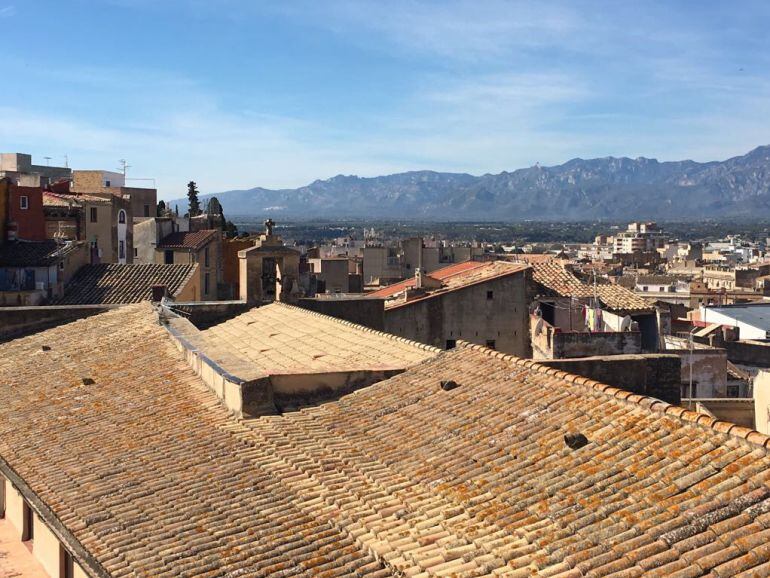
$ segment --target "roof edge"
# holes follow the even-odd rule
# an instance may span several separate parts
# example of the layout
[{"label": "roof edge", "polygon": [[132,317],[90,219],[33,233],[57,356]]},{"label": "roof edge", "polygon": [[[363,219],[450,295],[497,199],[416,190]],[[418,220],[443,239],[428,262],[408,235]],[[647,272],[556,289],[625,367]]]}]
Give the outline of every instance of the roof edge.
[{"label": "roof edge", "polygon": [[718,433],[731,435],[747,442],[752,445],[770,449],[770,437],[755,430],[702,413],[690,410],[683,407],[670,404],[656,398],[637,394],[603,383],[584,377],[539,364],[535,360],[519,358],[513,355],[495,351],[478,344],[471,343],[463,340],[457,340],[457,346],[481,352],[491,357],[512,363],[540,373],[549,375],[603,394],[609,397],[635,405],[649,411],[654,411],[675,417],[683,422],[708,428]]},{"label": "roof edge", "polygon": [[10,465],[4,458],[0,455],[0,473],[13,484],[25,499],[31,508],[46,524],[50,530],[67,549],[74,554],[76,562],[91,576],[102,578],[110,578],[110,574],[106,570],[61,521],[54,512]]},{"label": "roof edge", "polygon": [[[400,308],[430,299],[472,287],[481,284],[508,276],[524,273],[532,269],[532,265],[526,265],[519,270],[503,272],[499,274],[472,282],[464,285],[444,290],[440,288],[421,297],[399,303],[386,307],[386,311]],[[471,271],[475,270],[475,268],[468,270]],[[455,277],[453,275],[447,278]]]}]

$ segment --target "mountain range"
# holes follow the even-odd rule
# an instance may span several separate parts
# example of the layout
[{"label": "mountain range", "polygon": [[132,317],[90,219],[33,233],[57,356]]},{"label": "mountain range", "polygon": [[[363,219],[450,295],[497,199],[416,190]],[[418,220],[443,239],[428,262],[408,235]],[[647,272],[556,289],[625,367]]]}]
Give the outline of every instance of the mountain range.
[{"label": "mountain range", "polygon": [[[684,220],[715,217],[765,217],[770,209],[770,146],[761,146],[744,155],[721,161],[700,163],[690,160],[666,162],[641,157],[636,159],[610,157],[584,160],[577,158],[555,167],[535,166],[508,172],[475,176],[469,174],[416,171],[369,178],[340,175],[295,189],[270,190],[261,187],[215,193],[228,216],[234,215],[297,219],[320,218],[374,218],[389,219],[518,221],[527,219],[548,221],[557,220],[634,219]],[[178,202],[181,211],[188,204],[185,200],[171,201],[172,206]]]}]

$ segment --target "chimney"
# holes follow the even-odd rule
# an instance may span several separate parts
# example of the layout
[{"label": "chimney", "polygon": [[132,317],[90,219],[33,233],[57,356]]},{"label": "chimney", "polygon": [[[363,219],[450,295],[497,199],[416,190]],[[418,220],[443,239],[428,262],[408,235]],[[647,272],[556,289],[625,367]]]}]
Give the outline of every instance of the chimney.
[{"label": "chimney", "polygon": [[167,285],[152,285],[152,302],[160,302],[167,294]]},{"label": "chimney", "polygon": [[415,288],[420,289],[424,287],[423,273],[421,267],[417,267],[415,270]]}]

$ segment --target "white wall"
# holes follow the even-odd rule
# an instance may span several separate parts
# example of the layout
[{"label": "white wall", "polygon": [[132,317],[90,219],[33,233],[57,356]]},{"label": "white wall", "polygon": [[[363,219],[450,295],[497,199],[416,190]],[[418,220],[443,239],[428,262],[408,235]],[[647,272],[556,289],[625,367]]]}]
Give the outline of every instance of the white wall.
[{"label": "white wall", "polygon": [[701,307],[701,320],[707,323],[715,323],[739,328],[741,332],[739,336],[741,340],[756,339],[765,339],[767,334],[765,329],[756,327],[737,320],[724,313],[705,307]]}]

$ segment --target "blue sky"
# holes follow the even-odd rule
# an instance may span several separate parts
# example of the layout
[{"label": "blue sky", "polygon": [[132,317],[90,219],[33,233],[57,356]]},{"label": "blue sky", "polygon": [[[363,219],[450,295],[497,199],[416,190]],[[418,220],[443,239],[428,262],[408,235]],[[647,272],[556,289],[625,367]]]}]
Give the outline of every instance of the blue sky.
[{"label": "blue sky", "polygon": [[380,1],[114,0],[0,0],[0,150],[32,153],[36,162],[62,164],[65,153],[74,168],[116,169],[118,159],[129,159],[129,177],[153,177],[165,199],[183,195],[186,181],[195,179],[204,193],[255,186],[292,187],[341,173],[368,176],[418,169],[481,173],[563,162],[575,157],[646,156],[666,160],[717,160],[744,153],[770,139],[770,2],[637,2]]}]

